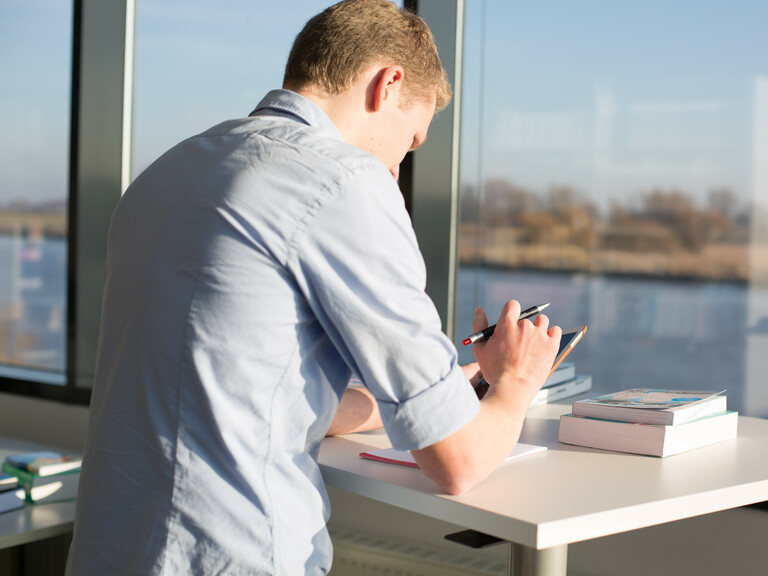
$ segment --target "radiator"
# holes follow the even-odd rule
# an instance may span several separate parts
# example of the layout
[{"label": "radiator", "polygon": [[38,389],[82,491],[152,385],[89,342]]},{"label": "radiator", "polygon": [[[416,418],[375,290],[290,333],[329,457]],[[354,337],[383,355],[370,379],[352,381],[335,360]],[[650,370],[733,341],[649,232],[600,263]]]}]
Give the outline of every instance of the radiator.
[{"label": "radiator", "polygon": [[494,559],[485,559],[463,554],[458,546],[455,553],[400,541],[335,529],[331,531],[334,548],[334,559],[330,576],[503,576],[507,574],[507,566]]}]

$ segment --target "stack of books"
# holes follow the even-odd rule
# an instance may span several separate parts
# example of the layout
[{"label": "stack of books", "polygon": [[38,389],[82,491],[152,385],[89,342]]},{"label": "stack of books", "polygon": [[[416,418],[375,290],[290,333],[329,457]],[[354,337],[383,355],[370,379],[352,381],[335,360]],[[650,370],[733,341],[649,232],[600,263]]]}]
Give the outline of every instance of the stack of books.
[{"label": "stack of books", "polygon": [[18,481],[16,477],[5,474],[0,474],[0,513],[17,509],[23,507],[24,503],[24,498],[23,491],[18,490]]},{"label": "stack of books", "polygon": [[32,503],[51,502],[72,500],[76,497],[82,461],[80,457],[47,451],[11,455],[7,457],[2,465],[2,472],[15,478],[23,491],[23,496],[26,501]]},{"label": "stack of books", "polygon": [[684,391],[635,388],[594,398],[575,401],[572,406],[572,413],[560,417],[558,440],[564,443],[616,451],[664,457],[737,437],[738,412],[727,411],[727,400],[724,392]]},{"label": "stack of books", "polygon": [[575,363],[570,363],[562,362],[549,377],[544,384],[531,403],[531,407],[547,403],[551,403],[583,393],[590,390],[592,386],[592,378],[588,375],[582,375],[576,374]]}]

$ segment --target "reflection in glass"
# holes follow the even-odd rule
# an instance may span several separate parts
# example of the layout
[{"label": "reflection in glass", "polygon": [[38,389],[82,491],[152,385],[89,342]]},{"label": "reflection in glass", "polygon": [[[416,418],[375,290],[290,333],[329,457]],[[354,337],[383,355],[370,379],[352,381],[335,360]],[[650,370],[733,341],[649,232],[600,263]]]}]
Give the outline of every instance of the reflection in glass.
[{"label": "reflection in glass", "polygon": [[224,120],[248,116],[268,90],[281,87],[284,67],[294,38],[307,20],[335,2],[331,0],[300,0],[289,2],[268,3],[245,0],[217,3],[201,0],[140,0],[137,4],[132,178],[136,177],[153,161],[173,145]]},{"label": "reflection in glass", "polygon": [[[768,41],[761,30],[768,21],[768,8],[758,1],[714,2],[702,11],[696,3],[624,3],[591,1],[574,6],[561,0],[532,3],[468,0],[465,45],[465,87],[462,124],[462,171],[458,335],[468,332],[474,306],[484,306],[493,317],[507,299],[517,298],[526,306],[551,300],[550,318],[561,326],[588,323],[589,333],[573,354],[579,372],[593,374],[593,391],[604,392],[635,386],[700,389],[728,389],[729,407],[754,415],[768,416],[768,392],[757,392],[768,371],[767,239],[768,159]],[[471,350],[462,349],[462,362],[471,360]]]},{"label": "reflection in glass", "polygon": [[63,384],[66,362],[67,211],[69,168],[69,125],[72,47],[72,2],[5,2],[0,5],[0,161],[0,376]]}]

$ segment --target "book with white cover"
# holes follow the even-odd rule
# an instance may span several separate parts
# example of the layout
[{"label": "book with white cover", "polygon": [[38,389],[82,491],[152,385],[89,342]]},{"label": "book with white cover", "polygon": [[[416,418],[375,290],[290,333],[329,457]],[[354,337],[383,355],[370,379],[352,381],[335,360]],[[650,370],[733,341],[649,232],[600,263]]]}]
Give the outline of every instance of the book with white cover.
[{"label": "book with white cover", "polygon": [[80,471],[73,471],[51,476],[43,477],[39,477],[33,482],[23,484],[25,495],[26,502],[36,503],[65,501],[74,500],[77,495]]},{"label": "book with white cover", "polygon": [[676,425],[712,414],[723,412],[727,409],[725,391],[718,392],[708,391],[690,391],[634,388],[593,398],[579,400],[573,403],[572,410],[573,415],[630,422],[653,424]]},{"label": "book with white cover", "polygon": [[575,377],[560,383],[540,389],[529,406],[532,407],[551,403],[583,393],[591,389],[592,385],[592,377],[589,375],[577,375]]},{"label": "book with white cover", "polygon": [[547,388],[572,379],[576,377],[575,364],[571,363],[562,362],[549,376],[541,388]]},{"label": "book with white cover", "polygon": [[737,437],[738,412],[725,412],[705,417],[682,424],[674,425],[643,424],[597,419],[566,414],[560,417],[558,436],[560,442],[593,448],[662,457],[669,456]]}]

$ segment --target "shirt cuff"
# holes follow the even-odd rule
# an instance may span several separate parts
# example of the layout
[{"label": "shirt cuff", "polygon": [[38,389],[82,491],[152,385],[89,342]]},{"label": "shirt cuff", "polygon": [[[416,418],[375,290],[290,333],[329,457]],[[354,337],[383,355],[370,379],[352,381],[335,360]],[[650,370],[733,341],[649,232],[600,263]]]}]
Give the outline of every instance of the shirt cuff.
[{"label": "shirt cuff", "polygon": [[379,408],[386,431],[394,448],[400,450],[414,450],[426,447],[447,437],[464,427],[476,416],[480,409],[480,404],[475,392],[463,373],[461,366],[455,365],[449,373],[441,380],[422,392],[401,403],[380,402]]}]

